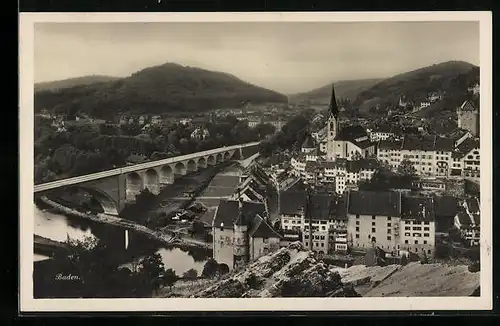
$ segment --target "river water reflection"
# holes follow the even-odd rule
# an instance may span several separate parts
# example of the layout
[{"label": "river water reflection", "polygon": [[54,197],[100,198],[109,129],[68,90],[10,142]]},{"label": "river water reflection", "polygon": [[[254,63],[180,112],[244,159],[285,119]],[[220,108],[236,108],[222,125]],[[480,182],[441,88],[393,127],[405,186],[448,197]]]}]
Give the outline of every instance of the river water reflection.
[{"label": "river water reflection", "polygon": [[[43,237],[58,241],[66,241],[67,238],[82,240],[86,237],[96,237],[101,239],[106,236],[107,245],[111,238],[114,245],[124,250],[125,242],[124,230],[115,227],[93,224],[77,218],[70,218],[66,216],[42,210],[35,206],[34,211],[35,234]],[[204,253],[195,253],[184,251],[178,248],[164,248],[157,246],[146,239],[135,234],[130,234],[129,239],[130,243],[130,247],[139,245],[154,248],[161,256],[166,269],[171,268],[180,276],[185,272],[191,268],[196,269],[200,274],[203,269],[204,264],[209,257]],[[39,254],[34,254],[34,261],[47,259],[49,257]],[[139,254],[136,258],[130,257],[131,261],[137,261],[143,256]]]}]

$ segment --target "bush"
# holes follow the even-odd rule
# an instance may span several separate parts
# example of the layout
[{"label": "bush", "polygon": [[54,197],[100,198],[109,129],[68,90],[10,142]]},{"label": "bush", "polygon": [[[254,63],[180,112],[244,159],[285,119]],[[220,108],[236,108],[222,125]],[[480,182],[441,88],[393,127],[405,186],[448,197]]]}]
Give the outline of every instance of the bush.
[{"label": "bush", "polygon": [[205,264],[201,275],[208,278],[213,277],[218,273],[219,269],[219,264],[212,258],[210,258]]},{"label": "bush", "polygon": [[184,273],[183,276],[184,279],[194,280],[195,279],[198,277],[198,273],[197,270],[193,269],[190,269]]}]

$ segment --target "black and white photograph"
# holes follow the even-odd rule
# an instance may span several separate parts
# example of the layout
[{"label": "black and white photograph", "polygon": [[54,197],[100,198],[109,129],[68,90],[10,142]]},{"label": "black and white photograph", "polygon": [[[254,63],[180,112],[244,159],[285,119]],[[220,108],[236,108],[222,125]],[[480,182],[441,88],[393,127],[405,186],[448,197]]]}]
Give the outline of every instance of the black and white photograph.
[{"label": "black and white photograph", "polygon": [[[188,14],[124,15],[103,14],[20,14],[21,116],[21,300],[28,309],[78,311],[89,307],[114,310],[222,310],[227,309],[388,310],[385,300],[392,297],[391,309],[486,309],[491,308],[492,236],[491,17],[489,13],[391,13],[271,14]],[[287,301],[282,298],[322,301]]]}]

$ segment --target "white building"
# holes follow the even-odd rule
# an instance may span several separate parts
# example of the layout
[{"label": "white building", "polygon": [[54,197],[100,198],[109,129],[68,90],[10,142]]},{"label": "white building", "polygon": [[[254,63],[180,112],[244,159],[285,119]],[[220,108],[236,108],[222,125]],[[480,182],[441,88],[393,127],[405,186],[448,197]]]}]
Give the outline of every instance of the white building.
[{"label": "white building", "polygon": [[354,248],[367,248],[376,247],[399,254],[402,251],[407,251],[422,255],[434,256],[435,247],[435,220],[433,198],[404,196],[397,192],[352,191],[347,194],[348,244]]},{"label": "white building", "polygon": [[340,129],[339,118],[339,113],[334,90],[334,86],[332,86],[332,90],[327,127],[327,139],[326,156],[328,161],[333,161],[339,158],[344,158],[350,160],[358,155],[365,158],[375,155],[375,143],[371,142],[367,133],[361,126],[347,126]]},{"label": "white building", "polygon": [[454,143],[452,139],[435,136],[414,136],[406,135],[401,141],[380,141],[378,146],[377,159],[381,162],[385,163],[393,169],[396,170],[404,159],[411,162],[416,171],[417,175],[426,176],[449,176],[451,172],[450,168],[452,160],[452,153],[454,149]]}]

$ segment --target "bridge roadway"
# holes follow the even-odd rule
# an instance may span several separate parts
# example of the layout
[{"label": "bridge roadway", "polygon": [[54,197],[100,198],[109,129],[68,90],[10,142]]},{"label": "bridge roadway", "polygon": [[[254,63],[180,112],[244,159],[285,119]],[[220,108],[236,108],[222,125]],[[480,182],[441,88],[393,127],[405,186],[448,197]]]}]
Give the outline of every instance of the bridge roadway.
[{"label": "bridge roadway", "polygon": [[204,156],[215,155],[227,151],[259,145],[259,141],[250,143],[235,145],[199,152],[189,154],[165,159],[161,160],[137,164],[133,165],[100,172],[90,174],[81,176],[63,179],[36,185],[34,187],[34,193],[57,188],[64,186],[72,185],[94,180],[136,171],[174,163]]}]

